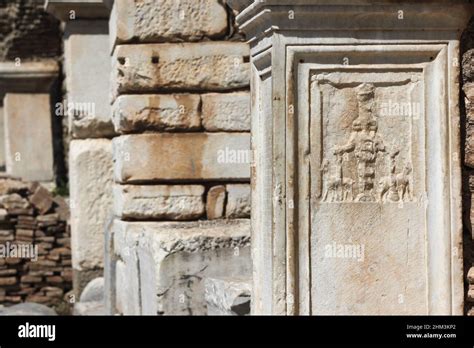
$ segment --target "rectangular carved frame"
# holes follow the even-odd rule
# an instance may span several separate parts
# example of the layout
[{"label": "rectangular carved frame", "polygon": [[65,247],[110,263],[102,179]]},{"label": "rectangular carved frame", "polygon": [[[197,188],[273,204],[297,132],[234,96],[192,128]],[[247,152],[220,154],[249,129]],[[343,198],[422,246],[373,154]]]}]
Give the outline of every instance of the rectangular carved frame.
[{"label": "rectangular carved frame", "polygon": [[[273,95],[285,94],[284,101],[274,97],[273,112],[285,104],[285,120],[276,118],[273,125],[273,186],[275,190],[273,200],[273,254],[277,258],[273,262],[273,288],[276,295],[273,299],[273,312],[284,314],[312,314],[310,290],[311,283],[309,247],[310,217],[310,194],[308,165],[311,154],[310,147],[309,120],[310,110],[309,93],[311,72],[359,69],[374,71],[382,69],[419,69],[423,72],[425,91],[426,135],[426,182],[428,202],[426,211],[427,227],[426,235],[428,304],[428,314],[462,314],[463,308],[461,191],[459,94],[458,79],[459,70],[457,41],[429,42],[405,42],[401,44],[382,44],[374,42],[315,45],[310,44],[292,45],[277,40],[273,54],[285,50],[286,61],[280,63],[285,72],[284,94],[278,82],[283,80],[283,76],[273,76]],[[349,64],[343,65],[344,59],[348,58]],[[278,145],[278,139],[282,140],[283,147]],[[277,164],[278,158],[287,160]],[[285,202],[277,198],[286,197]]]}]

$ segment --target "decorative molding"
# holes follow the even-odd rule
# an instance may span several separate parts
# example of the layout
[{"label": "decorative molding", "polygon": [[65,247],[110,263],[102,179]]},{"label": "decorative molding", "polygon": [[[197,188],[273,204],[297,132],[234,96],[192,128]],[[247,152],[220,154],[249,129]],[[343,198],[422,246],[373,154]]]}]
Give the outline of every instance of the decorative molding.
[{"label": "decorative molding", "polygon": [[18,64],[14,62],[4,62],[0,63],[0,97],[2,100],[6,93],[48,93],[52,85],[57,78],[59,73],[59,66],[57,62],[53,60],[46,60],[39,62],[22,62]]},{"label": "decorative molding", "polygon": [[[371,1],[365,0],[296,0],[287,2],[279,0],[257,0],[251,3],[247,1],[237,1],[230,4],[241,13],[236,18],[240,30],[247,34],[248,41],[252,43],[261,38],[263,32],[272,31],[299,31],[301,36],[306,31],[323,31],[327,32],[356,31],[396,31],[415,32],[447,31],[456,32],[460,35],[465,23],[470,19],[472,11],[466,11],[466,5],[474,6],[467,0],[432,0],[421,3],[417,1],[401,1],[396,3],[392,1],[376,0]],[[421,20],[423,13],[428,14]]]},{"label": "decorative molding", "polygon": [[62,21],[66,22],[71,20],[71,11],[74,11],[75,19],[105,19],[109,18],[110,12],[109,1],[105,0],[46,0],[45,5],[45,9],[46,11]]}]

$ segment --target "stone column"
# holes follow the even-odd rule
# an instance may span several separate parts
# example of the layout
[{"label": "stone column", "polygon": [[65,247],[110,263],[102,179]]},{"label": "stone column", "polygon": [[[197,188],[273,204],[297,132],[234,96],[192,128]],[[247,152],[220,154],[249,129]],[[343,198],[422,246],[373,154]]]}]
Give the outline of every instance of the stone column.
[{"label": "stone column", "polygon": [[63,116],[68,117],[68,126],[71,139],[69,145],[69,180],[71,207],[71,235],[74,282],[74,288],[76,295],[80,294],[87,283],[94,278],[103,275],[104,261],[104,234],[106,222],[112,212],[112,183],[113,179],[112,138],[115,134],[112,122],[109,96],[110,82],[110,69],[108,24],[109,10],[102,0],[84,1],[47,0],[45,9],[64,22],[64,45],[65,55],[64,64],[66,92],[61,107]]},{"label": "stone column", "polygon": [[268,0],[264,1],[230,1],[240,12],[237,21],[251,45],[252,79],[252,141],[254,153],[255,174],[252,189],[252,244],[254,268],[253,314],[463,314],[463,296],[461,197],[459,114],[459,37],[472,12],[466,1],[421,3],[416,1],[360,1]]}]

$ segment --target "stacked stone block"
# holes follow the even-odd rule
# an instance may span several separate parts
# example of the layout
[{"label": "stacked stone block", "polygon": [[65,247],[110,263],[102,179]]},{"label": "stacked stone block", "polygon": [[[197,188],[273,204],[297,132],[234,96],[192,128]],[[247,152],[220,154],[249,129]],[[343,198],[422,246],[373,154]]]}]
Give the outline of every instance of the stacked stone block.
[{"label": "stacked stone block", "polygon": [[467,291],[467,306],[468,308],[467,315],[472,316],[474,316],[474,267],[471,267],[468,272],[467,275],[468,290]]},{"label": "stacked stone block", "polygon": [[44,187],[36,183],[29,183],[8,179],[0,179],[0,243],[1,247],[0,268],[0,304],[7,306],[23,302],[33,302],[55,307],[64,314],[69,306],[69,298],[65,295],[72,289],[72,279],[70,237],[69,227],[67,222],[69,218],[69,209],[65,200],[60,196],[54,196]]},{"label": "stacked stone block", "polygon": [[468,315],[474,315],[474,243],[473,239],[474,235],[474,231],[473,227],[474,221],[474,155],[474,21],[471,21],[468,27],[463,33],[462,44],[462,91],[461,96],[464,106],[463,119],[465,141],[464,148],[464,165],[463,169],[464,175],[463,201],[465,220],[464,251],[464,263],[466,279],[466,285],[465,310]]},{"label": "stacked stone block", "polygon": [[247,45],[234,39],[231,34],[229,9],[223,2],[215,0],[155,1],[115,1],[110,20],[112,72],[112,118],[118,137],[113,139],[114,179],[114,221],[107,232],[106,295],[110,311],[114,313],[159,315],[176,314],[207,314],[203,280],[211,277],[249,277],[251,273],[250,252],[250,138],[249,51]]}]

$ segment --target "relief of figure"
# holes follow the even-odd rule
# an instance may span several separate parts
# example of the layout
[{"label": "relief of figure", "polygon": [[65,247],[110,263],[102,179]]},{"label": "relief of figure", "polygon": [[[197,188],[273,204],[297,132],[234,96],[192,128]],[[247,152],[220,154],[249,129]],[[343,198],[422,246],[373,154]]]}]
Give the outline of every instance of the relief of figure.
[{"label": "relief of figure", "polygon": [[408,162],[401,173],[396,173],[395,165],[394,163],[395,158],[391,156],[391,162],[393,162],[391,165],[391,171],[390,175],[383,177],[379,181],[379,199],[383,202],[387,202],[412,201],[413,199],[410,175],[412,171],[411,165]]},{"label": "relief of figure", "polygon": [[334,151],[335,156],[353,152],[357,162],[357,180],[358,194],[355,200],[361,202],[373,202],[377,200],[374,194],[375,164],[377,156],[379,152],[385,152],[385,146],[381,137],[377,134],[378,126],[377,119],[373,116],[374,94],[375,87],[371,84],[364,83],[357,87],[358,111],[358,115],[352,124],[352,131],[347,143],[341,146],[337,146]]},{"label": "relief of figure", "polygon": [[323,191],[323,195],[322,200],[326,202],[331,202],[338,201],[342,200],[342,194],[340,194],[342,187],[342,183],[341,178],[337,175],[330,175],[330,168],[328,160],[323,160],[322,167],[321,165],[321,170],[323,174],[324,179],[323,180],[324,186]]},{"label": "relief of figure", "polygon": [[[358,115],[352,122],[350,136],[345,144],[334,146],[330,153],[335,157],[332,169],[328,160],[324,159],[321,165],[322,181],[323,185],[322,202],[392,202],[409,201],[413,199],[411,181],[412,167],[408,162],[402,172],[396,173],[396,159],[400,153],[399,146],[390,146],[391,152],[387,149],[381,136],[378,132],[378,124],[377,117],[373,114],[374,104],[374,94],[375,88],[373,84],[363,83],[356,88],[358,105]],[[355,160],[356,170],[355,178],[344,177],[343,168],[343,158],[351,152]],[[377,161],[380,157],[389,159],[386,177],[376,173]],[[378,176],[378,187],[374,184]]]},{"label": "relief of figure", "polygon": [[382,201],[398,202],[400,198],[398,192],[396,176],[396,158],[400,152],[397,147],[393,147],[394,149],[389,154],[390,159],[388,168],[389,175],[382,177],[379,181],[379,199]]},{"label": "relief of figure", "polygon": [[412,171],[412,166],[408,163],[407,163],[402,172],[396,175],[396,184],[398,189],[398,193],[402,201],[405,201],[405,197],[409,201],[413,201],[413,191],[411,186],[412,184],[410,179],[410,175]]},{"label": "relief of figure", "polygon": [[355,182],[353,179],[349,178],[343,178],[343,184],[342,182],[343,188],[343,201],[349,201],[349,202],[354,200],[354,190]]},{"label": "relief of figure", "polygon": [[338,155],[340,156],[336,156],[335,167],[335,171],[333,175],[329,175],[330,168],[329,167],[329,162],[325,159],[323,160],[321,168],[321,172],[323,173],[323,181],[324,185],[322,199],[324,201],[334,202],[335,201],[339,202],[346,201],[352,201],[354,194],[354,187],[355,181],[350,178],[344,177],[343,172],[343,160],[342,155]]}]

